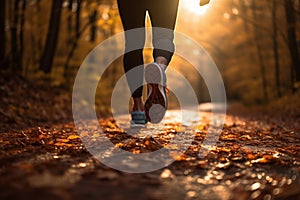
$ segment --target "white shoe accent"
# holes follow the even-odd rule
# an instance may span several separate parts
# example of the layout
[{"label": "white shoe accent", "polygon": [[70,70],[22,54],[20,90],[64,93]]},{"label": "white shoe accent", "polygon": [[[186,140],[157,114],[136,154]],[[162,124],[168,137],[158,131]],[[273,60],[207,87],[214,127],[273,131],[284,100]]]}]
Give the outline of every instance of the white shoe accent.
[{"label": "white shoe accent", "polygon": [[[146,67],[146,73],[145,71],[146,76],[144,77],[146,77],[146,81],[149,85],[149,92],[147,98],[149,98],[149,97],[152,92],[152,88],[151,84],[157,84],[158,84],[158,88],[164,99],[165,103],[167,102],[166,96],[164,90],[164,77],[165,77],[163,73],[165,73],[160,66],[160,65],[155,62],[154,62],[150,64]],[[160,81],[157,83],[157,81],[156,83],[154,79],[150,80],[148,80],[152,78],[151,77],[147,77],[147,68],[150,69],[147,67],[151,67],[153,66],[157,67],[158,71],[159,69]],[[161,65],[163,65],[162,63]]]}]

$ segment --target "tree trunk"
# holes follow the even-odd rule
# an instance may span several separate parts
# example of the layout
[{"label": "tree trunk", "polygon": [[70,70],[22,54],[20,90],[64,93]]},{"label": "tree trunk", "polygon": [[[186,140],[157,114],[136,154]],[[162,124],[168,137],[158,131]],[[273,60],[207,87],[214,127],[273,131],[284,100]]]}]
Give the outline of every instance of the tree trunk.
[{"label": "tree trunk", "polygon": [[82,33],[88,25],[88,23],[83,29],[83,31],[80,31],[80,24],[81,8],[82,2],[81,0],[77,0],[77,4],[76,19],[76,24],[75,28],[76,34],[75,32],[76,36],[75,39],[73,39],[72,45],[70,50],[67,56],[67,58],[64,67],[64,77],[66,78],[67,82],[69,82],[69,78],[68,74],[69,66],[71,60],[77,47],[77,45]]},{"label": "tree trunk", "polygon": [[[36,7],[37,17],[38,15],[37,19],[37,23],[38,27],[41,27],[43,24],[42,19],[41,21],[40,17],[43,13],[40,11],[42,10],[41,7],[41,0],[37,0],[36,3]],[[37,63],[38,63],[42,53],[43,49],[43,44],[42,37],[39,35],[38,34],[37,41],[37,47],[39,55],[38,56],[39,59],[37,59]]]},{"label": "tree trunk", "polygon": [[40,60],[40,69],[44,71],[46,73],[50,73],[51,71],[52,66],[55,53],[57,45],[58,36],[60,23],[62,7],[62,4],[63,0],[53,0],[52,8],[51,11],[51,15],[49,24],[47,37],[45,47],[43,51],[43,53]]},{"label": "tree trunk", "polygon": [[[265,71],[265,65],[262,52],[261,53],[262,48],[260,44],[259,37],[258,27],[255,24],[254,26],[254,40],[256,47],[259,61],[261,74],[262,81],[263,97],[265,102],[268,101],[267,83],[267,81]],[[257,17],[256,8],[257,10],[255,2],[257,0],[252,0],[251,7],[253,17],[254,21],[258,20]]]},{"label": "tree trunk", "polygon": [[68,36],[67,41],[67,45],[70,45],[72,43],[73,37],[72,32],[73,34],[73,19],[72,14],[73,0],[69,0],[68,3],[68,11],[67,24]]},{"label": "tree trunk", "polygon": [[12,19],[11,26],[11,53],[12,51],[11,63],[12,69],[18,71],[18,72],[21,71],[20,64],[19,50],[18,43],[18,30],[17,30],[19,18],[18,14],[19,14],[18,10],[19,0],[15,0],[10,2],[12,3],[11,7],[11,15]]},{"label": "tree trunk", "polygon": [[289,49],[291,57],[292,63],[293,71],[295,74],[295,79],[298,83],[300,80],[300,65],[299,52],[296,35],[296,22],[295,11],[293,5],[293,1],[291,0],[284,0],[284,5],[285,9],[287,26],[288,44]]},{"label": "tree trunk", "polygon": [[247,11],[248,9],[246,5],[245,4],[244,0],[240,0],[239,2],[240,6],[240,17],[242,14],[242,18],[241,18],[243,21],[244,26],[246,33],[249,33],[250,29],[249,22],[247,20]]},{"label": "tree trunk", "polygon": [[6,45],[5,28],[5,16],[6,0],[1,0],[0,3],[0,41],[2,41],[0,47],[0,68],[4,68],[4,64],[6,49]]},{"label": "tree trunk", "polygon": [[77,5],[76,20],[76,25],[75,27],[76,31],[75,29],[76,33],[76,37],[77,39],[79,38],[80,30],[80,20],[81,10],[82,0],[77,0]]},{"label": "tree trunk", "polygon": [[19,66],[22,70],[23,68],[23,60],[24,44],[24,30],[25,16],[26,4],[26,0],[22,0],[22,8],[21,12],[20,27],[19,42],[20,42],[19,49],[19,61],[20,59]]},{"label": "tree trunk", "polygon": [[90,16],[90,22],[91,26],[90,33],[90,42],[93,42],[91,43],[95,42],[96,36],[96,27],[97,29],[96,22],[97,14],[97,10],[95,9]]},{"label": "tree trunk", "polygon": [[274,58],[275,68],[275,81],[277,96],[280,97],[281,97],[280,82],[280,68],[279,59],[278,46],[277,35],[278,37],[277,20],[277,0],[273,0],[272,15],[273,35],[272,33],[273,47]]}]

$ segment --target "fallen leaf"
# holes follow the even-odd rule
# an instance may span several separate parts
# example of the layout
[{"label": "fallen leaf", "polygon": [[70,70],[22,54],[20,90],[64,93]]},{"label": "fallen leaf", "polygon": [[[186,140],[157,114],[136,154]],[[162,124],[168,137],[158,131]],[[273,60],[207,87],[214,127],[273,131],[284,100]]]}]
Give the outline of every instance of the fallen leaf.
[{"label": "fallen leaf", "polygon": [[66,139],[72,140],[80,138],[78,135],[71,135]]},{"label": "fallen leaf", "polygon": [[58,142],[53,145],[58,146],[65,146],[70,147],[74,145],[71,144]]},{"label": "fallen leaf", "polygon": [[65,143],[69,142],[69,139],[64,139],[58,138],[57,137],[56,142],[61,143]]}]

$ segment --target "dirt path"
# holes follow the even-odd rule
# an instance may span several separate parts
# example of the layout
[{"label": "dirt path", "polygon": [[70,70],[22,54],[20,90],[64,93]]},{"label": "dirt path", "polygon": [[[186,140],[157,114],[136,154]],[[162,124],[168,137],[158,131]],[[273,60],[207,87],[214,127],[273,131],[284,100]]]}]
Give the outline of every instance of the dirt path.
[{"label": "dirt path", "polygon": [[[209,113],[201,113],[197,126],[191,128],[196,137],[183,156],[174,156],[175,162],[165,168],[149,173],[133,174],[116,171],[104,165],[89,153],[81,141],[72,119],[71,100],[71,94],[59,87],[54,88],[45,81],[41,83],[31,83],[16,74],[0,72],[0,132],[0,199],[119,199],[210,199],[214,200],[223,199],[243,200],[254,199],[287,199],[296,200],[300,198],[300,135],[299,110],[292,108],[286,110],[292,103],[286,106],[280,105],[266,112],[261,109],[250,109],[242,106],[231,109],[228,115],[222,132],[216,145],[205,158],[199,158],[198,154],[203,140],[207,134]],[[111,119],[103,119],[99,121],[107,137],[115,144],[114,149],[120,148],[136,155],[153,151],[163,148],[173,138],[184,130],[178,121],[179,111],[171,111],[167,122],[161,127],[149,125],[140,135],[134,135],[126,134],[116,123],[122,127],[128,123],[128,118],[123,116],[115,121]],[[85,134],[81,132],[81,140],[86,136],[90,136],[92,142],[100,139],[99,134],[93,132],[96,122],[86,122],[86,128],[91,130]],[[133,162],[126,162],[128,169],[138,169],[139,165]],[[155,159],[149,157],[147,161],[155,161]]]},{"label": "dirt path", "polygon": [[[8,131],[0,135],[0,164],[0,199],[6,199],[160,199],[211,199],[218,200],[237,199],[241,200],[245,199],[300,199],[300,139],[299,128],[292,123],[287,124],[277,119],[259,120],[239,117],[232,115],[227,116],[226,122],[217,144],[205,158],[199,158],[198,154],[203,140],[207,132],[209,113],[203,113],[201,117],[201,124],[195,128],[195,139],[185,154],[179,157],[173,157],[177,160],[169,166],[160,170],[149,173],[133,174],[116,171],[102,164],[89,153],[81,142],[73,123],[66,123],[25,129],[18,131]],[[175,120],[165,124],[163,130],[157,131],[157,135],[150,137],[134,138],[129,136],[110,119],[101,119],[100,123],[106,134],[114,143],[116,147],[139,154],[156,150],[163,147],[174,136],[179,132],[180,126]],[[171,116],[178,116],[178,111],[172,111]],[[138,166],[131,163],[130,168],[138,168]],[[100,135],[94,134],[91,136],[97,139]],[[86,123],[93,129],[92,124]]]}]

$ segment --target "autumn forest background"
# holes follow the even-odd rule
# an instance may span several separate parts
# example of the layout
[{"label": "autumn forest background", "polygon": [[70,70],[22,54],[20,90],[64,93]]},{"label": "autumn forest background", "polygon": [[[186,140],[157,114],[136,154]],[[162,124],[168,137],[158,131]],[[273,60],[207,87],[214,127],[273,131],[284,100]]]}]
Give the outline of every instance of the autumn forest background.
[{"label": "autumn forest background", "polygon": [[[95,106],[83,98],[72,101],[73,86],[77,72],[89,53],[103,41],[123,31],[117,8],[116,0],[0,0],[0,199],[131,199],[187,199],[246,200],[250,199],[279,200],[300,199],[300,51],[300,0],[212,0],[208,6],[200,7],[199,0],[180,0],[176,30],[199,44],[205,51],[192,49],[189,40],[176,43],[177,47],[184,47],[186,52],[196,58],[204,72],[210,68],[210,58],[214,61],[220,72],[225,84],[228,106],[224,125],[217,114],[211,115],[210,97],[203,79],[185,58],[175,54],[169,67],[176,70],[188,80],[197,95],[200,104],[194,115],[185,123],[175,95],[170,91],[168,105],[169,109],[161,124],[148,123],[146,128],[130,129],[130,116],[126,109],[131,109],[124,97],[112,98],[112,92],[123,73],[122,55],[113,61],[104,72],[100,82],[94,66],[104,67],[102,62],[93,62],[86,69],[88,75],[78,88],[91,99],[89,83],[99,83],[94,99],[98,120],[83,119],[74,124],[72,103],[81,104],[78,110],[82,117]],[[104,51],[96,51],[90,59],[94,61],[110,58],[122,50],[124,44],[114,42]],[[116,99],[124,105],[126,111],[111,118],[111,99]],[[178,89],[184,84],[168,75],[168,86]],[[154,171],[139,173],[143,165],[163,167]],[[151,47],[144,50],[145,63],[152,62]],[[126,94],[127,84],[123,83],[120,91]],[[123,157],[120,150],[131,152],[130,156]],[[172,152],[184,146],[185,152]],[[185,98],[191,91],[182,90]],[[113,166],[121,167],[124,171],[111,168]],[[146,25],[150,27],[150,20],[146,19]],[[102,159],[109,162],[116,165],[105,164]]]},{"label": "autumn forest background", "polygon": [[[210,5],[201,10],[192,6],[199,4],[196,0],[182,0],[180,5],[176,30],[192,38],[205,48],[217,65],[222,75],[226,87],[227,97],[230,102],[241,102],[246,105],[284,104],[286,106],[293,106],[299,97],[300,65],[299,51],[300,37],[300,0],[228,0],[213,0]],[[33,83],[43,82],[48,85],[71,92],[76,73],[84,59],[93,48],[106,39],[122,30],[116,2],[112,0],[12,0],[0,2],[0,55],[1,71],[10,72]],[[98,105],[107,105],[110,101],[110,92],[113,88],[115,83],[121,76],[123,72],[121,57],[115,61],[106,71],[101,89],[96,100]],[[201,77],[194,78],[192,70],[182,70],[183,74],[188,77],[198,92],[199,102],[210,101]],[[180,69],[189,69],[185,64],[175,58],[171,66]],[[103,112],[107,112],[108,108],[106,106],[98,108]],[[150,59],[146,51],[145,59]]]}]

